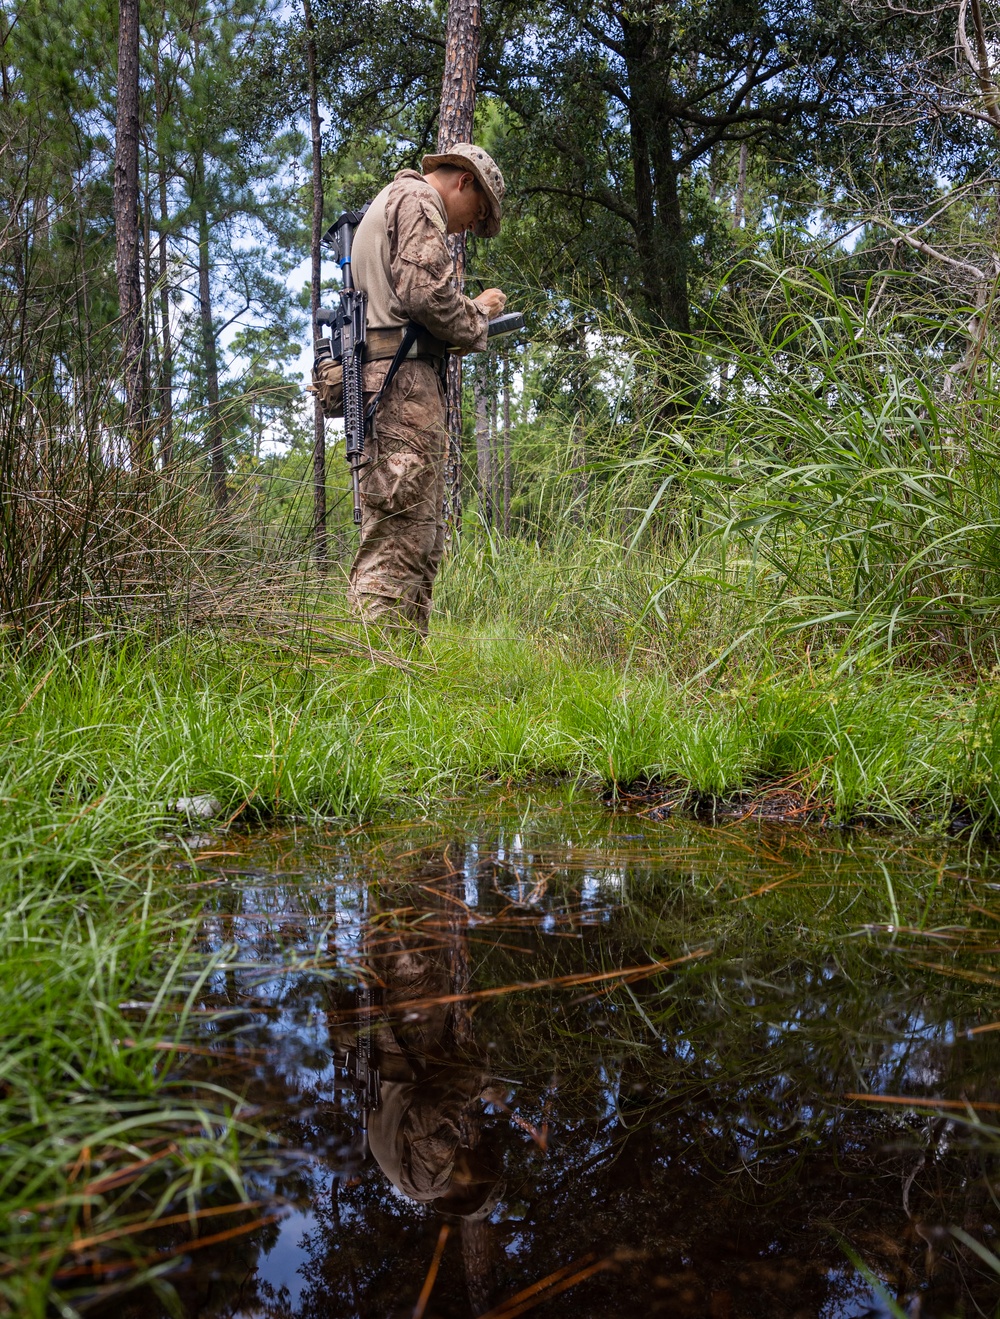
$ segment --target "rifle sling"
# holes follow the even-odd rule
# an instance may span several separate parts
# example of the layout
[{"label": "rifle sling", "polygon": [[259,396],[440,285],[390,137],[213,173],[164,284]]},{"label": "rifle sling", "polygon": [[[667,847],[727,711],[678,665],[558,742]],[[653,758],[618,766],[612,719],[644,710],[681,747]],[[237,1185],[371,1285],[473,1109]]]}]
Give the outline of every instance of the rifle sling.
[{"label": "rifle sling", "polygon": [[411,348],[423,332],[421,327],[411,320],[407,324],[390,363],[388,370],[380,387],[365,412],[364,427],[367,432],[381,399],[391,384],[400,366],[409,353]]}]

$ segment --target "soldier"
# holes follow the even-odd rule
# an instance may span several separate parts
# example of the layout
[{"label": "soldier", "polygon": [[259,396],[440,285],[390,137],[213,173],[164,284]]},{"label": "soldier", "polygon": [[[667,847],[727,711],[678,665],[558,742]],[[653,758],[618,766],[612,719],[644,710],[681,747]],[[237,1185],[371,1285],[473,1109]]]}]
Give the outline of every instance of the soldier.
[{"label": "soldier", "polygon": [[470,300],[455,287],[452,259],[444,237],[471,229],[477,236],[492,237],[499,232],[505,181],[489,154],[469,143],[459,143],[446,153],[422,158],[423,175],[407,168],[376,196],[353,238],[352,269],[355,285],[367,294],[367,341],[363,379],[366,405],[381,385],[408,319],[422,326],[422,332],[379,405],[365,455],[372,460],[363,473],[361,541],[350,574],[349,601],[361,617],[384,626],[412,626],[426,636],[434,580],[443,554],[445,473],[448,444],[444,374],[447,348],[476,352],[486,347],[487,322],[503,310],[507,297],[498,289],[490,289]]}]

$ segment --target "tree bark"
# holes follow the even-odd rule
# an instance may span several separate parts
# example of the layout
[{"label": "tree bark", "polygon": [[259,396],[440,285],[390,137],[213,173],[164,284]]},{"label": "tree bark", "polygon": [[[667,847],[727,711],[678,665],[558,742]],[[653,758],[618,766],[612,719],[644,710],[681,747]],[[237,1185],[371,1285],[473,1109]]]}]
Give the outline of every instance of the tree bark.
[{"label": "tree bark", "polygon": [[[323,194],[321,121],[318,108],[315,31],[310,0],[303,0],[306,36],[306,50],[312,159],[311,297],[311,320],[314,328],[319,307],[322,276],[321,255],[324,200]],[[327,522],[325,423],[321,402],[314,397],[313,472],[314,554],[318,570],[323,574],[329,570]]]},{"label": "tree bark", "polygon": [[197,189],[198,219],[198,261],[200,318],[206,398],[208,407],[208,444],[211,466],[211,482],[216,505],[220,512],[226,510],[229,494],[227,482],[219,392],[219,379],[217,349],[211,302],[209,249],[210,230],[203,185]]},{"label": "tree bark", "polygon": [[[586,469],[587,456],[586,447],[585,413],[582,407],[575,416],[571,433],[573,443],[571,462],[576,471],[573,482],[572,521],[581,526],[585,521],[589,492],[588,475]],[[575,382],[577,398],[581,400],[586,399],[590,381],[590,375],[586,320],[582,316],[576,320],[575,330],[576,342]]]},{"label": "tree bark", "polygon": [[748,146],[745,141],[740,144],[732,227],[737,230],[743,227],[745,215],[745,197],[747,176],[748,154]]},{"label": "tree bark", "polygon": [[489,407],[490,413],[489,436],[489,465],[490,489],[491,526],[496,526],[500,519],[499,462],[498,442],[499,430],[498,421],[499,403],[495,363],[491,362],[490,369],[490,392]]},{"label": "tree bark", "polygon": [[667,327],[682,334],[688,334],[690,330],[690,306],[687,277],[689,255],[679,195],[679,171],[668,142],[669,131],[664,124],[658,137],[664,149],[653,156],[657,192],[658,232],[657,256],[663,270],[660,316]]},{"label": "tree bark", "polygon": [[504,536],[510,536],[510,513],[512,476],[511,469],[511,431],[510,408],[510,366],[509,351],[505,346],[503,358],[503,524]]},{"label": "tree bark", "polygon": [[139,44],[140,32],[138,0],[120,0],[115,144],[113,179],[113,208],[116,238],[116,271],[122,332],[126,435],[133,465],[140,466],[146,462],[149,437],[146,424],[145,353],[140,275],[139,188],[138,162],[139,140]]},{"label": "tree bark", "polygon": [[480,513],[486,527],[491,529],[494,519],[493,514],[489,384],[483,362],[475,375],[474,391],[475,397],[475,427]]},{"label": "tree bark", "polygon": [[662,74],[669,62],[663,51],[669,43],[669,33],[664,30],[664,20],[652,11],[639,9],[636,16],[622,20],[623,52],[628,75],[630,140],[636,203],[636,242],[645,301],[653,317],[665,327],[686,334],[691,327],[687,279],[688,253],[679,196],[680,165],[674,153],[669,84]]},{"label": "tree bark", "polygon": [[[449,0],[445,45],[445,64],[439,113],[438,152],[445,152],[458,142],[472,140],[481,19],[480,0]],[[445,518],[451,535],[458,535],[461,519],[462,366],[460,357],[453,355],[449,358],[447,380],[447,418],[449,445],[446,471]],[[449,237],[457,285],[464,289],[466,251],[465,234]]]},{"label": "tree bark", "polygon": [[[158,161],[158,195],[159,207],[158,244],[158,269],[161,343],[158,384],[160,435],[160,463],[162,471],[167,472],[173,464],[173,401],[172,392],[173,376],[172,345],[170,329],[170,302],[168,284],[168,260],[167,237],[169,222],[167,179],[167,165],[162,152]],[[160,74],[158,40],[154,47],[154,91],[158,129],[161,129],[166,112],[166,100]]]}]

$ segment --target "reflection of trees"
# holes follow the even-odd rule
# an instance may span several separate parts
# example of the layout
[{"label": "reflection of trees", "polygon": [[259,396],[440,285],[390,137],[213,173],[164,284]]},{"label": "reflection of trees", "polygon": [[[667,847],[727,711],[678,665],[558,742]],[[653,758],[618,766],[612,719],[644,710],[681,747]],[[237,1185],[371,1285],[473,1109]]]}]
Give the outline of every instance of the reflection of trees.
[{"label": "reflection of trees", "polygon": [[[436,1086],[478,1070],[512,1080],[509,1115],[468,1099],[459,1118],[463,1143],[495,1142],[504,1166],[506,1193],[489,1223],[462,1222],[448,1240],[430,1307],[437,1317],[475,1315],[575,1259],[616,1255],[613,1267],[545,1303],[547,1317],[627,1313],[788,1317],[819,1312],[854,1285],[840,1236],[903,1295],[923,1289],[922,1319],[973,1313],[973,1299],[992,1314],[994,1282],[970,1256],[946,1249],[934,1226],[953,1223],[979,1234],[994,1214],[987,1179],[997,1172],[990,1142],[976,1144],[936,1118],[842,1105],[845,1092],[996,1098],[998,1035],[947,1043],[953,1022],[973,1019],[981,989],[964,990],[869,943],[822,934],[822,893],[802,892],[769,902],[766,925],[754,906],[717,895],[724,868],[636,860],[628,869],[626,903],[620,871],[574,854],[498,862],[498,839],[487,833],[462,849],[423,846],[424,838],[395,833],[368,921],[364,960],[386,987],[386,1007],[417,1000],[657,960],[712,941],[712,955],[626,989],[548,990],[425,1007],[398,1028],[410,1054],[423,1056]],[[276,1107],[282,1143],[316,1150],[320,1162],[280,1174],[272,1189],[313,1207],[316,1221],[303,1248],[304,1292],[294,1308],[253,1277],[254,1249],[267,1247],[264,1235],[212,1257],[224,1276],[217,1289],[191,1291],[190,1315],[258,1314],[273,1319],[409,1314],[431,1258],[440,1222],[430,1209],[401,1197],[371,1163],[355,1177],[320,1177],[317,1167],[340,1167],[351,1135],[349,1110],[331,1103],[325,1050],[308,1044],[308,1014],[328,1001],[328,982],[317,972],[273,988],[285,1020],[303,1023],[302,1043],[273,1065],[272,1014],[243,1027],[236,1044],[243,1072]],[[324,890],[292,886],[267,930],[239,934],[278,959],[309,940],[368,878],[371,854],[354,871],[343,857],[344,884]],[[840,856],[835,878],[847,886],[858,865]],[[415,975],[406,986],[389,968],[408,959]]]}]

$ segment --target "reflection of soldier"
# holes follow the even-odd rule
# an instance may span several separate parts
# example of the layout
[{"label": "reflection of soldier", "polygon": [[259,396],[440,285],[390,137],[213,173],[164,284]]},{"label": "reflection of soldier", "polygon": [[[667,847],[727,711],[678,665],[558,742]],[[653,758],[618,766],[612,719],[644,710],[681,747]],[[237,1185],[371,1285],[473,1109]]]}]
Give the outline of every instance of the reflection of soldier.
[{"label": "reflection of soldier", "polygon": [[382,1049],[382,1041],[391,1031],[379,1031],[380,1106],[369,1116],[369,1140],[371,1151],[383,1172],[401,1192],[417,1202],[429,1204],[439,1213],[474,1219],[487,1217],[500,1198],[501,1179],[481,1144],[468,1145],[470,1123],[468,1111],[485,1095],[483,1074],[446,1065],[415,1069],[400,1051]]},{"label": "reflection of soldier", "polygon": [[381,1022],[373,1033],[372,1060],[380,1076],[380,1104],[369,1116],[370,1150],[384,1173],[400,1191],[417,1202],[430,1204],[437,1212],[472,1219],[486,1218],[499,1199],[501,1179],[478,1136],[480,1101],[489,1098],[488,1078],[478,1066],[447,1057],[453,1044],[453,1018],[460,1005],[425,1002],[450,995],[452,987],[446,955],[442,950],[423,951],[398,946],[379,958],[385,984],[384,1005],[392,1017],[394,1004],[417,1003],[399,1023]]},{"label": "reflection of soldier", "polygon": [[[367,1121],[366,1144],[385,1175],[402,1194],[441,1213],[476,1223],[488,1217],[502,1191],[502,1177],[480,1130],[483,1104],[495,1097],[474,1044],[468,1007],[460,998],[469,984],[467,935],[452,896],[429,883],[421,886],[419,896],[420,920],[408,929],[379,934],[368,964],[382,988],[362,994],[361,1023],[356,1037],[335,1026],[340,1053],[359,1093]],[[437,885],[447,887],[454,873],[449,866]]]}]

